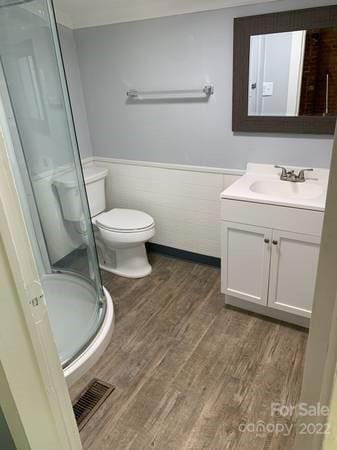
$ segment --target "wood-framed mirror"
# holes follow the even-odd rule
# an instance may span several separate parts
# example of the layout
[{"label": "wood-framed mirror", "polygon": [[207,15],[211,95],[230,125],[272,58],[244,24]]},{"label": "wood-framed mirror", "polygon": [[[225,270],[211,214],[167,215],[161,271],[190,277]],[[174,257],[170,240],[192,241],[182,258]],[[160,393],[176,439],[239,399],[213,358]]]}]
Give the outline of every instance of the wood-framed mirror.
[{"label": "wood-framed mirror", "polygon": [[234,19],[233,92],[233,105],[232,128],[234,132],[249,132],[333,134],[337,115],[337,5],[238,18]]}]

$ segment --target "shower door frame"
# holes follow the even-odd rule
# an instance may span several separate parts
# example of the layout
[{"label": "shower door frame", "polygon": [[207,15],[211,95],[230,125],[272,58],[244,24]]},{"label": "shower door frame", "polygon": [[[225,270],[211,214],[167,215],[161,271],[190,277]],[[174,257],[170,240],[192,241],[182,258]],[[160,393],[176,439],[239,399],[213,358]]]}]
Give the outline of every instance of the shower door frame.
[{"label": "shower door frame", "polygon": [[[106,310],[106,302],[99,265],[97,250],[93,227],[91,220],[91,216],[88,199],[86,191],[83,171],[74,119],[70,98],[69,89],[65,71],[65,67],[61,50],[60,40],[57,26],[55,9],[52,0],[46,0],[49,15],[51,32],[59,71],[62,90],[64,100],[65,110],[69,126],[69,132],[71,140],[71,146],[74,159],[77,176],[79,182],[79,189],[82,205],[89,219],[88,223],[91,233],[92,247],[94,251],[92,257],[95,261],[95,278],[96,286],[99,282],[99,304],[103,309],[102,316],[104,317]],[[88,250],[91,251],[91,246],[88,244]]]}]

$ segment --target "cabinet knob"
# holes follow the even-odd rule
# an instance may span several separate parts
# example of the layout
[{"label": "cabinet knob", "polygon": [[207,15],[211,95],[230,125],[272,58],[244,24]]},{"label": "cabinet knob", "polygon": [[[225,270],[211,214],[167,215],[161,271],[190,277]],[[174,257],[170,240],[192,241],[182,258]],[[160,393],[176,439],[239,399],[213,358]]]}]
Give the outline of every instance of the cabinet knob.
[{"label": "cabinet knob", "polygon": [[264,241],[264,243],[268,244],[270,241],[268,238],[265,238]]},{"label": "cabinet knob", "polygon": [[272,243],[274,245],[278,245],[278,241],[277,240],[273,240]]}]

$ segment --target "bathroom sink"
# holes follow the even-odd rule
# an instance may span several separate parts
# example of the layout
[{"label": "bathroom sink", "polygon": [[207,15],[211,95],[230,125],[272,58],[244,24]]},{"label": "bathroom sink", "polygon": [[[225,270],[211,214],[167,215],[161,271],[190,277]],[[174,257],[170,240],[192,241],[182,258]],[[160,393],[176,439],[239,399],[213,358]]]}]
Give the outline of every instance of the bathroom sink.
[{"label": "bathroom sink", "polygon": [[[281,171],[277,168],[271,165],[258,164],[248,163],[246,173],[221,193],[221,198],[225,199],[268,204],[320,211],[324,212],[329,171],[325,169],[315,169],[307,175],[305,182],[292,182],[280,180]],[[301,167],[289,167],[288,170],[294,170],[297,174]]]},{"label": "bathroom sink", "polygon": [[257,180],[252,183],[249,187],[250,190],[255,193],[262,194],[275,197],[285,197],[294,199],[298,198],[307,199],[313,199],[318,197],[322,195],[323,187],[319,184],[306,182],[302,183],[296,183],[284,181],[274,180]]}]

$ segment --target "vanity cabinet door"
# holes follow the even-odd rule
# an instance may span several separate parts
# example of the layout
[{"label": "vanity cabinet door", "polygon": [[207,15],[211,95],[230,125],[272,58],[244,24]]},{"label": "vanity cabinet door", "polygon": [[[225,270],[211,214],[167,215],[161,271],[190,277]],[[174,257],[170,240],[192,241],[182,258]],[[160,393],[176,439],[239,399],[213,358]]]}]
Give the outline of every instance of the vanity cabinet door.
[{"label": "vanity cabinet door", "polygon": [[320,238],[315,236],[294,233],[282,231],[273,231],[269,292],[268,306],[306,317],[310,317],[312,308],[320,245]]},{"label": "vanity cabinet door", "polygon": [[222,292],[229,295],[261,305],[267,305],[268,285],[270,261],[270,250],[271,246],[272,230],[266,228],[222,221],[222,266],[221,270],[222,286]]}]

